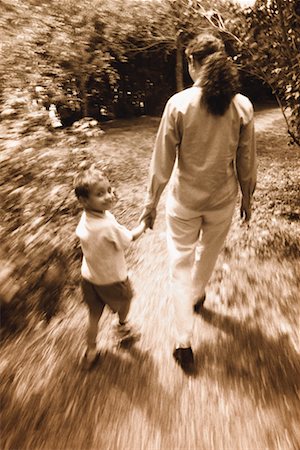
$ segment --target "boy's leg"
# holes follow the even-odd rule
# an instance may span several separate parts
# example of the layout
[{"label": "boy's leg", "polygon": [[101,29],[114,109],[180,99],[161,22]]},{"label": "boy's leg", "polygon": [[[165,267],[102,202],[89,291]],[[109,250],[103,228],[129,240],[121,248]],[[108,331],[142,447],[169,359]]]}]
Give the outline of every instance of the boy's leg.
[{"label": "boy's leg", "polygon": [[96,286],[97,294],[102,298],[104,303],[110,307],[113,312],[118,314],[119,319],[120,323],[125,323],[130,307],[131,301],[133,297],[133,291],[128,277],[126,280],[117,282],[109,285]]},{"label": "boy's leg", "polygon": [[195,256],[195,249],[197,244],[202,223],[202,219],[200,216],[195,218],[185,219],[173,215],[167,214],[167,238],[170,263],[171,293],[173,300],[176,347],[189,348],[191,344],[194,322],[193,307],[192,272]]},{"label": "boy's leg", "polygon": [[201,236],[198,244],[194,262],[192,275],[193,297],[193,302],[195,303],[199,300],[203,299],[205,295],[205,288],[210,278],[219,254],[221,250],[230,227],[235,207],[236,201],[219,210],[206,212],[203,219]]},{"label": "boy's leg", "polygon": [[139,340],[141,336],[141,334],[139,330],[127,321],[127,317],[129,312],[131,303],[133,296],[133,290],[129,278],[126,279],[126,280],[120,283],[122,294],[119,299],[117,310],[119,319],[119,323],[115,324],[114,331],[116,337],[120,345],[131,345]]},{"label": "boy's leg", "polygon": [[101,296],[103,300],[118,316],[118,322],[114,324],[113,330],[115,336],[120,344],[127,342],[133,343],[139,339],[141,335],[140,332],[128,323],[127,318],[133,296],[133,291],[128,277],[126,280],[118,282],[105,286],[101,286]]},{"label": "boy's leg", "polygon": [[82,283],[82,288],[83,300],[88,307],[89,314],[88,321],[87,333],[86,337],[87,343],[87,350],[92,352],[96,352],[96,342],[98,330],[98,326],[99,320],[101,316],[105,305],[99,296],[97,292],[97,287],[83,278]]},{"label": "boy's leg", "polygon": [[92,309],[89,309],[89,320],[87,332],[87,347],[92,350],[96,349],[96,342],[98,331],[98,324],[102,313],[98,313],[100,312]]},{"label": "boy's leg", "polygon": [[120,324],[124,324],[125,323],[130,309],[131,301],[133,297],[133,292],[131,284],[129,279],[127,278],[125,281],[121,282],[121,288],[122,294],[119,299],[119,301],[117,305],[117,310],[119,318],[119,322]]}]

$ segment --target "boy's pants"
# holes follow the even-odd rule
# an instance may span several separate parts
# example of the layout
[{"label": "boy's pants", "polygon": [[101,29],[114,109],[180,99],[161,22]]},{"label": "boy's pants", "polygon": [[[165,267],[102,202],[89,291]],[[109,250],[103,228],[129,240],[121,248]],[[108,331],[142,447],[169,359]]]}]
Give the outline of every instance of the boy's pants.
[{"label": "boy's pants", "polygon": [[236,203],[236,199],[221,209],[198,213],[186,210],[180,211],[167,211],[167,239],[170,261],[170,268],[171,294],[173,299],[176,346],[187,347],[191,346],[194,322],[193,306],[205,293],[205,288],[209,280],[229,229]]},{"label": "boy's pants", "polygon": [[87,346],[90,348],[96,347],[96,343],[98,328],[98,323],[102,314],[105,305],[108,305],[113,312],[118,313],[120,323],[125,322],[130,306],[133,295],[131,284],[128,278],[126,280],[107,285],[96,285],[83,278],[80,286],[82,287],[83,301],[87,304],[89,311],[89,320],[87,332]]}]

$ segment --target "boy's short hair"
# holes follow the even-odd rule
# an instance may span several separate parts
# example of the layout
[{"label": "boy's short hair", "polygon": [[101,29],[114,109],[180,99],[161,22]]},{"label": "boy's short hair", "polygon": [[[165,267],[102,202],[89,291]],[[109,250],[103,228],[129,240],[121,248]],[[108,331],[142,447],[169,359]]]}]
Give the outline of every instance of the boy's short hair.
[{"label": "boy's short hair", "polygon": [[98,182],[108,178],[103,170],[96,166],[96,164],[92,164],[89,168],[83,170],[75,176],[74,181],[74,188],[75,194],[77,198],[88,198],[92,187]]}]

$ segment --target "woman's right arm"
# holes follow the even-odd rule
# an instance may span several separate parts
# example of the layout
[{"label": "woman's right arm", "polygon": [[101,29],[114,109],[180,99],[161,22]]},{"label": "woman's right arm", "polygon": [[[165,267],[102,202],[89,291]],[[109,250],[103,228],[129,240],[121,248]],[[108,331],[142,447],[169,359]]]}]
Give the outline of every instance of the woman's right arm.
[{"label": "woman's right arm", "polygon": [[180,134],[178,128],[176,116],[176,111],[169,99],[165,109],[160,124],[156,138],[150,165],[148,186],[146,199],[140,221],[145,220],[150,222],[150,228],[152,228],[156,217],[156,208],[162,193],[170,178],[176,158],[176,153],[177,147],[180,143]]}]

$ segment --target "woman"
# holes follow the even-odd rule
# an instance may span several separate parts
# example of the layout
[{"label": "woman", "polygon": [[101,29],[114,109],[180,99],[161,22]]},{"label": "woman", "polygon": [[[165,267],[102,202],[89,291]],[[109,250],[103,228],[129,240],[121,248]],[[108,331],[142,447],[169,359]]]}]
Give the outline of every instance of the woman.
[{"label": "woman", "polygon": [[193,313],[200,311],[205,299],[205,289],[213,270],[231,224],[239,184],[242,194],[241,217],[248,221],[251,216],[251,201],[256,182],[256,155],[253,112],[253,107],[248,98],[238,93],[238,74],[232,60],[226,55],[223,42],[211,34],[201,34],[190,43],[186,50],[189,72],[195,85],[172,96],[166,104],[157,135],[150,167],[150,174],[146,202],[141,218],[148,221],[153,225],[156,214],[156,208],[164,188],[170,180],[166,209],[167,237],[171,269],[171,287],[174,306],[174,321],[176,337],[176,343],[173,355],[185,372],[194,371],[194,358],[191,346],[194,320]]}]

